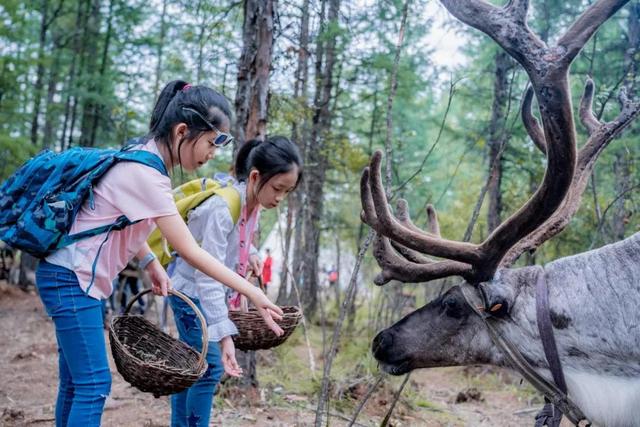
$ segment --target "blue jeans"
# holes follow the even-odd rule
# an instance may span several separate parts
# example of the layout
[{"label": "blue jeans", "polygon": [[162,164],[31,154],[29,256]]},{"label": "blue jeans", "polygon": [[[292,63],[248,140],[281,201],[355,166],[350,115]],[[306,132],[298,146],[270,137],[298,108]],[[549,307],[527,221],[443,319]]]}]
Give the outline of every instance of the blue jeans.
[{"label": "blue jeans", "polygon": [[47,262],[43,260],[39,264],[36,274],[36,281],[39,293],[48,314],[54,322],[59,354],[59,385],[56,409],[56,427],[77,426],[99,426],[105,401],[111,389],[111,376],[109,368],[103,329],[102,302],[84,294],[73,271]]},{"label": "blue jeans", "polygon": [[[208,368],[201,378],[192,386],[184,391],[171,396],[171,427],[208,427],[212,408],[214,392],[224,370],[223,368],[219,343],[209,341],[206,359],[208,363]],[[169,300],[174,316],[180,339],[199,351],[202,349],[202,337],[201,326],[196,314],[190,306],[178,297],[171,295]],[[194,303],[202,311],[199,299],[191,298]]]}]

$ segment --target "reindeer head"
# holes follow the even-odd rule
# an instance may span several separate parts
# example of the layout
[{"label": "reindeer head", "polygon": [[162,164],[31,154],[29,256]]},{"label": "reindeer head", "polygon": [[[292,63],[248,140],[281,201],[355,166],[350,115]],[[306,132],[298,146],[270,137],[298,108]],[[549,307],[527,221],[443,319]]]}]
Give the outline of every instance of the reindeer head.
[{"label": "reindeer head", "polygon": [[[631,101],[623,89],[620,93],[621,112],[612,122],[602,123],[592,114],[593,81],[587,80],[580,108],[580,119],[590,135],[588,140],[578,152],[568,80],[568,71],[570,64],[599,26],[625,4],[627,0],[599,0],[587,9],[558,40],[557,46],[547,46],[525,25],[529,2],[525,0],[511,0],[502,8],[482,1],[441,0],[446,8],[460,20],[486,33],[523,66],[532,83],[522,102],[522,118],[529,136],[547,159],[547,169],[541,184],[524,206],[498,226],[482,243],[476,244],[441,238],[436,212],[432,206],[427,207],[428,226],[425,232],[411,222],[406,201],[398,200],[396,216],[391,212],[381,178],[380,165],[382,156],[379,151],[372,156],[371,163],[363,172],[361,181],[362,219],[378,233],[374,243],[374,255],[382,270],[375,280],[376,284],[383,285],[391,280],[406,282],[425,282],[450,276],[461,276],[467,283],[455,288],[378,334],[374,340],[372,349],[375,356],[390,373],[400,374],[419,367],[447,366],[474,363],[498,363],[501,357],[494,347],[480,320],[466,302],[461,291],[464,287],[483,290],[486,310],[491,310],[494,315],[508,317],[515,300],[515,290],[494,277],[499,267],[509,267],[523,252],[533,250],[563,229],[576,211],[598,155],[640,112],[640,103]],[[531,106],[534,94],[538,102],[540,122],[533,115]]]}]

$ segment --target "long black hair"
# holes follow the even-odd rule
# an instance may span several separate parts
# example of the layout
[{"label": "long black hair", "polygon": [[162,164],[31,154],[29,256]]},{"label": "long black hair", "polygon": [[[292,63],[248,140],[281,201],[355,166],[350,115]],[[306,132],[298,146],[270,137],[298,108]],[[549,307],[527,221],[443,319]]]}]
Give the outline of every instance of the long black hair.
[{"label": "long black hair", "polygon": [[208,87],[202,86],[192,86],[181,80],[174,80],[166,85],[161,92],[154,107],[149,124],[149,132],[145,139],[147,140],[155,138],[157,142],[166,145],[173,163],[172,146],[176,141],[171,140],[171,133],[175,124],[184,123],[189,127],[186,137],[177,142],[178,161],[180,164],[180,148],[184,142],[196,140],[202,133],[212,130],[207,121],[216,127],[221,127],[226,118],[230,125],[233,118],[229,101],[220,93]]},{"label": "long black hair", "polygon": [[302,159],[297,146],[284,136],[270,136],[265,141],[255,140],[250,140],[244,143],[238,152],[236,159],[234,171],[236,178],[240,181],[247,181],[250,172],[254,167],[260,174],[260,179],[257,189],[259,191],[266,182],[276,175],[289,172],[296,166],[298,169],[298,178],[296,187],[302,179]]}]

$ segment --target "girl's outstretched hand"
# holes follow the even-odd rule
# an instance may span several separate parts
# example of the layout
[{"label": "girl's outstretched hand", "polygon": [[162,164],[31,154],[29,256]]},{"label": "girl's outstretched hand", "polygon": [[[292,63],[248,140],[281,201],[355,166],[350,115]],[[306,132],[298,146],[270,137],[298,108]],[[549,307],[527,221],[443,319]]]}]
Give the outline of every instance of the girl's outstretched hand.
[{"label": "girl's outstretched hand", "polygon": [[148,274],[152,284],[152,291],[155,295],[168,296],[168,291],[171,287],[171,283],[170,279],[165,270],[157,259],[154,259],[145,269],[146,273]]},{"label": "girl's outstretched hand", "polygon": [[224,369],[226,373],[230,376],[235,377],[240,377],[244,371],[240,367],[236,359],[235,352],[235,347],[231,336],[227,336],[222,339],[220,343],[221,349],[221,356]]},{"label": "girl's outstretched hand", "polygon": [[279,307],[270,301],[264,293],[257,288],[252,288],[256,290],[253,295],[249,296],[252,302],[265,321],[267,325],[277,336],[281,336],[284,332],[282,328],[276,323],[276,320],[282,320],[283,312]]}]

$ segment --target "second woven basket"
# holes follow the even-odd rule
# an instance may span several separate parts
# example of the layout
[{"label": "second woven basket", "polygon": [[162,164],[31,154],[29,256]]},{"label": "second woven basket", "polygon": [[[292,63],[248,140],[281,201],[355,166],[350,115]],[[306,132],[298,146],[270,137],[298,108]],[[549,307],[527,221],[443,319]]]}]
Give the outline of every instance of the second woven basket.
[{"label": "second woven basket", "polygon": [[233,337],[235,348],[244,351],[250,351],[267,349],[278,346],[285,342],[295,329],[299,322],[302,316],[300,309],[294,306],[285,306],[281,308],[284,313],[282,320],[276,321],[280,327],[284,330],[284,334],[278,337],[267,325],[260,314],[255,308],[251,308],[247,311],[229,311],[229,317],[238,328],[239,334]]}]

